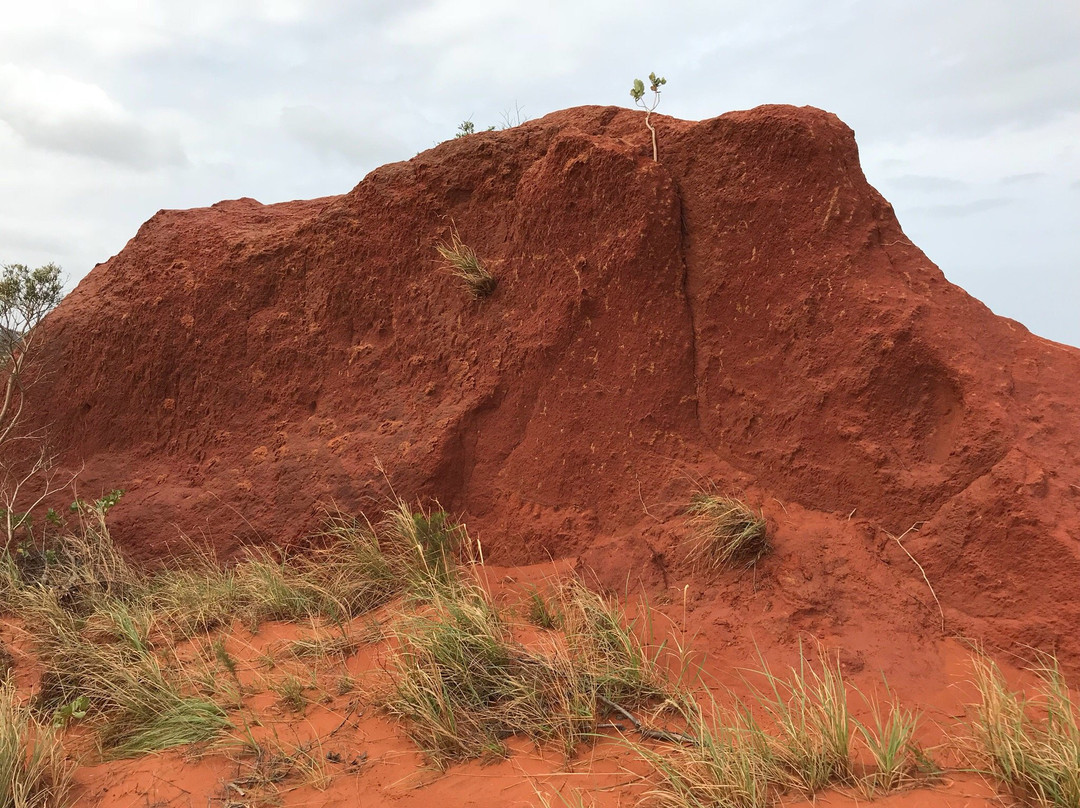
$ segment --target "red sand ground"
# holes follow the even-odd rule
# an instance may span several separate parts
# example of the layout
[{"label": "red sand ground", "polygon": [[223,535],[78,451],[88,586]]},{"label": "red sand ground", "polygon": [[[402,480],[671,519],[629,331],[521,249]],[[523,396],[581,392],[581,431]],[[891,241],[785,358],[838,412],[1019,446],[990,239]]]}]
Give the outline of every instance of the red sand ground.
[{"label": "red sand ground", "polygon": [[[694,123],[658,116],[660,161],[654,164],[641,114],[614,108],[573,108],[503,132],[475,134],[376,170],[345,196],[267,206],[246,198],[199,210],[158,212],[117,257],[97,267],[43,324],[43,375],[29,405],[80,476],[83,495],[122,486],[129,492],[110,515],[117,537],[135,557],[151,561],[189,536],[228,553],[244,542],[300,543],[326,507],[377,513],[392,489],[407,500],[435,498],[466,522],[491,562],[510,568],[560,558],[590,570],[608,587],[644,591],[681,612],[716,675],[753,658],[755,646],[777,665],[788,664],[807,633],[841,650],[847,671],[872,678],[882,669],[904,700],[954,710],[966,641],[1029,657],[1032,648],[1055,651],[1074,680],[1080,672],[1080,351],[1033,336],[953,286],[903,233],[890,206],[862,176],[853,132],[834,116],[817,109],[769,106]],[[683,508],[699,485],[740,494],[769,518],[775,551],[752,571],[704,579],[686,570]],[[472,302],[443,268],[435,248],[454,227],[500,280],[492,298]],[[419,792],[388,796],[400,804],[463,803],[475,787],[463,768]],[[475,776],[492,787],[476,804],[516,800],[527,757]]]}]

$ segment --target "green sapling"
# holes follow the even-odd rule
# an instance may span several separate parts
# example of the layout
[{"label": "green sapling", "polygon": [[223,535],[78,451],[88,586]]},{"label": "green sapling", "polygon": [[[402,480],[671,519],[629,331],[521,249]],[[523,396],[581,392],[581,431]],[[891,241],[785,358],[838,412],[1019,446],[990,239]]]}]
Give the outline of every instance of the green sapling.
[{"label": "green sapling", "polygon": [[652,140],[654,163],[658,158],[656,132],[650,121],[651,114],[659,104],[660,98],[660,87],[666,83],[666,79],[662,77],[657,77],[655,73],[650,73],[649,77],[650,83],[649,89],[654,95],[651,104],[644,102],[645,84],[641,79],[635,79],[630,93],[634,100],[636,105],[644,109],[646,114],[645,123],[651,134]]}]

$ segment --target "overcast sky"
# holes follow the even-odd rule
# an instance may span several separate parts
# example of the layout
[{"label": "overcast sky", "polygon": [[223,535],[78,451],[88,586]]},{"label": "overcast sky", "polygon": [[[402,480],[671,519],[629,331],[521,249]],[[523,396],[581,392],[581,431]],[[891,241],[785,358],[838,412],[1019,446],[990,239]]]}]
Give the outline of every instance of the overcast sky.
[{"label": "overcast sky", "polygon": [[790,0],[670,2],[669,7],[633,0],[355,0],[35,0],[0,0],[0,263],[61,263],[72,284],[122,247],[157,209],[202,206],[245,195],[267,202],[343,193],[382,163],[407,158],[451,136],[465,117],[482,127],[582,104],[631,105],[630,82],[655,70],[668,78],[659,112],[691,120],[766,103],[812,104],[834,112],[855,129],[867,178],[892,202],[906,232],[947,275],[1000,314],[1013,317],[1044,337],[1080,346],[1080,3],[1075,0]]}]

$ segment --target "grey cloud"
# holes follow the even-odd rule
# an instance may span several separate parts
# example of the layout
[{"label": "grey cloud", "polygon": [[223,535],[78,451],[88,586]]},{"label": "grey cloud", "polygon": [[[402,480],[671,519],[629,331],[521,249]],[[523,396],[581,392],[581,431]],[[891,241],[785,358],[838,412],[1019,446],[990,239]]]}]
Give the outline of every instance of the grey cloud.
[{"label": "grey cloud", "polygon": [[962,189],[968,187],[968,183],[950,178],[921,175],[904,175],[889,180],[888,185],[895,188],[919,192],[936,192]]},{"label": "grey cloud", "polygon": [[125,109],[97,84],[68,76],[64,73],[44,71],[36,67],[0,63],[0,120],[30,147],[103,160],[109,163],[141,169],[184,164],[185,156],[175,139],[154,131]]},{"label": "grey cloud", "polygon": [[908,209],[911,214],[951,218],[964,217],[984,212],[1012,204],[1013,200],[1006,198],[987,198],[963,203],[916,206]]},{"label": "grey cloud", "polygon": [[281,125],[285,132],[324,159],[342,159],[354,165],[367,165],[388,152],[387,138],[380,132],[378,125],[366,124],[351,125],[312,105],[284,107],[281,112]]},{"label": "grey cloud", "polygon": [[133,121],[111,121],[86,117],[82,119],[72,117],[58,123],[18,114],[0,113],[0,118],[31,146],[65,153],[77,156],[95,158],[119,165],[139,169],[184,165],[188,160],[177,143],[162,142],[161,138]]},{"label": "grey cloud", "polygon": [[1029,172],[1025,173],[1010,175],[1002,178],[999,182],[1003,185],[1009,185],[1026,184],[1043,178],[1047,176],[1044,172]]}]

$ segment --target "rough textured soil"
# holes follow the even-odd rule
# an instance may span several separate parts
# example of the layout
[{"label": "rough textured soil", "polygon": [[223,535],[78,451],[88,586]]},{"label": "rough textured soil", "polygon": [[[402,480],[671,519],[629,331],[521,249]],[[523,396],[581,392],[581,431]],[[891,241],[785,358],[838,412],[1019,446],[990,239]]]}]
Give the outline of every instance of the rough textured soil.
[{"label": "rough textured soil", "polygon": [[[95,268],[46,323],[50,375],[35,387],[33,406],[72,466],[83,463],[82,491],[129,489],[115,514],[117,536],[137,557],[153,558],[184,535],[228,551],[241,542],[300,541],[327,505],[353,512],[382,505],[391,487],[404,498],[435,498],[465,520],[491,560],[510,565],[577,556],[609,585],[664,587],[681,571],[682,507],[698,485],[742,494],[776,524],[777,555],[758,568],[754,588],[727,578],[704,590],[705,607],[726,614],[757,597],[772,605],[763,630],[829,629],[843,632],[940,634],[942,619],[920,571],[891,538],[918,524],[903,545],[922,565],[944,612],[945,628],[997,646],[1054,649],[1074,671],[1080,663],[1080,404],[1080,351],[1033,336],[953,286],[903,233],[890,206],[862,176],[853,132],[832,114],[811,108],[767,106],[695,123],[659,117],[660,161],[653,163],[639,113],[588,106],[560,112],[506,131],[465,137],[373,172],[344,196],[266,206],[245,198],[197,210],[159,212],[116,257]],[[475,303],[444,269],[435,249],[453,225],[500,280],[494,296]]]},{"label": "rough textured soil", "polygon": [[[818,109],[768,106],[696,123],[658,117],[660,160],[654,163],[640,113],[582,106],[505,131],[472,135],[376,170],[344,196],[266,206],[248,198],[154,216],[119,254],[95,269],[43,325],[47,354],[30,403],[71,469],[84,464],[79,493],[128,489],[110,516],[118,539],[136,558],[151,560],[190,539],[230,553],[243,543],[301,543],[328,507],[377,513],[393,493],[408,500],[436,499],[466,523],[490,562],[512,569],[556,558],[591,571],[606,587],[639,591],[682,612],[717,677],[761,651],[785,665],[806,634],[840,650],[847,672],[874,678],[881,669],[903,698],[952,710],[967,642],[1029,658],[1033,648],[1056,652],[1074,682],[1080,665],[1080,351],[1033,336],[952,285],[904,234],[890,206],[865,180],[852,130]],[[739,495],[768,517],[774,549],[754,570],[705,578],[687,570],[684,506],[701,486]],[[493,297],[474,302],[445,270],[436,250],[454,227],[499,280]],[[419,805],[474,781],[451,779],[416,798]],[[983,804],[963,790],[953,805]],[[928,804],[909,795],[893,805]]]}]

